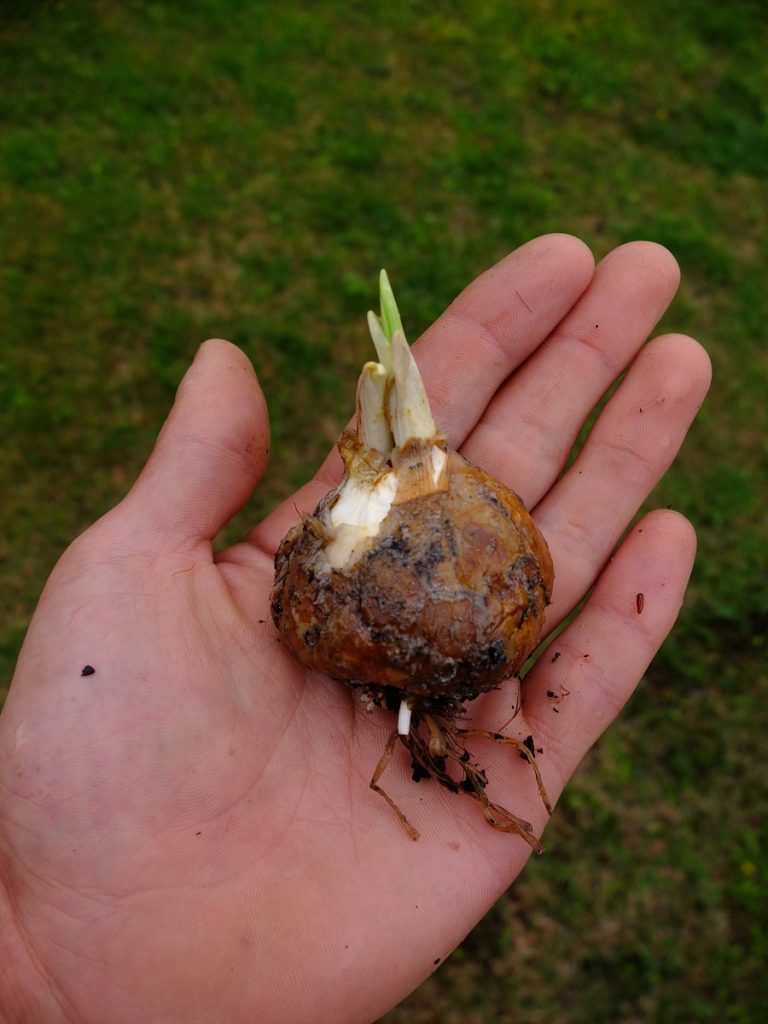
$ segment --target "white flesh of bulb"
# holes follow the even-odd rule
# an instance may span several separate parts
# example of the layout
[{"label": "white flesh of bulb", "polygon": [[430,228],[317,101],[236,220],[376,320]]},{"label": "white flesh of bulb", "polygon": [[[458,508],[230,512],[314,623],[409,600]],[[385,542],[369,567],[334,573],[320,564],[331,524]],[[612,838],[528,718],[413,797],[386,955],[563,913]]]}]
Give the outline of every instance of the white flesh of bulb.
[{"label": "white flesh of bulb", "polygon": [[326,547],[325,553],[332,568],[340,569],[354,561],[355,549],[372,537],[377,535],[381,524],[388,514],[397,491],[397,475],[392,469],[374,479],[357,479],[350,475],[330,513],[330,525],[335,537]]},{"label": "white flesh of bulb", "polygon": [[398,715],[398,734],[405,736],[409,735],[412,710],[410,703],[407,700],[403,699],[400,704]]},{"label": "white flesh of bulb", "polygon": [[447,453],[442,449],[436,446],[432,448],[431,455],[433,478],[434,485],[437,487],[440,481],[447,458]]}]

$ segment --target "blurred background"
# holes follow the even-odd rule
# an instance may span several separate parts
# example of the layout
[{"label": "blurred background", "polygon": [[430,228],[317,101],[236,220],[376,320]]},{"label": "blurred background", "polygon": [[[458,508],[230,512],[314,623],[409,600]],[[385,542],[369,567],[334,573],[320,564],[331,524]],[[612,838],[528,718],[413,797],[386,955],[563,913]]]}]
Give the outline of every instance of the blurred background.
[{"label": "blurred background", "polygon": [[661,327],[699,336],[715,362],[714,388],[677,462],[649,504],[673,506],[692,518],[700,534],[700,556],[681,620],[620,722],[589,756],[556,813],[540,857],[435,976],[386,1019],[387,1024],[673,1022],[766,1020],[768,933],[765,737],[767,718],[768,525],[766,515],[768,256],[768,10],[760,0],[665,2],[450,0],[352,3],[104,0],[0,2],[0,431],[0,700],[41,587],[66,543],[123,495],[144,461],[197,344],[210,335],[230,338],[252,357],[270,404],[274,439],[268,479],[224,539],[232,539],[310,475],[350,412],[357,369],[369,352],[363,314],[375,302],[377,269],[388,267],[412,340],[475,275],[533,235],[556,229],[580,235],[600,257],[622,241],[649,237],[669,246],[683,267],[681,292]]}]

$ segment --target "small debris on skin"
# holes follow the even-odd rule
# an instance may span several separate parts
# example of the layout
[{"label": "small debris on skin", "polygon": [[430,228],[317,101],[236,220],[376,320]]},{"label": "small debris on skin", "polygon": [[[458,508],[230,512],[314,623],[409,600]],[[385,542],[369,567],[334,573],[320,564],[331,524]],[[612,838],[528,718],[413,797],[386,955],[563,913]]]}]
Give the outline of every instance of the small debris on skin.
[{"label": "small debris on skin", "polygon": [[95,668],[90,665],[85,665],[81,672],[81,676],[85,677],[95,674]]},{"label": "small debris on skin", "polygon": [[637,614],[641,614],[643,610],[644,604],[644,593],[636,593],[636,608]]},{"label": "small debris on skin", "polygon": [[561,652],[555,652],[551,660],[552,663],[556,662],[561,656]]},{"label": "small debris on skin", "polygon": [[533,314],[533,311],[529,304],[526,301],[518,290],[515,290],[515,293],[525,307],[529,313]]},{"label": "small debris on skin", "polygon": [[[530,734],[523,742],[523,744],[530,752],[530,753],[534,758],[536,754],[543,754],[543,747],[536,747],[533,738]],[[524,760],[528,760],[525,754],[521,753],[518,755]]]},{"label": "small debris on skin", "polygon": [[552,690],[548,690],[547,693],[547,697],[552,698],[556,698],[559,696],[556,692]]},{"label": "small debris on skin", "polygon": [[433,962],[433,963],[436,967],[441,962],[441,958],[437,957]]}]

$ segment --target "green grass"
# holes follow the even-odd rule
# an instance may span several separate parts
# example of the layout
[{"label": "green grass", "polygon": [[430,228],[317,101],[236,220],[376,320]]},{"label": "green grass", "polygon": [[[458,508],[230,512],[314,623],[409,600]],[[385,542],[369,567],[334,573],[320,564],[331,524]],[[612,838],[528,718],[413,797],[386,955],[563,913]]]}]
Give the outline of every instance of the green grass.
[{"label": "green grass", "polygon": [[674,469],[653,498],[689,514],[700,532],[700,556],[682,620],[621,722],[593,753],[555,817],[549,848],[444,967],[387,1021],[643,1022],[757,1021],[768,1001],[763,965],[768,947],[764,754],[768,588],[766,493],[768,265],[768,20],[759,1],[617,4],[604,0],[510,4],[502,0],[309,5],[289,2],[74,0],[68,3],[0,4],[3,88],[0,92],[0,234],[1,238],[0,483],[0,680],[8,680],[41,584],[66,542],[124,494],[149,451],[181,374],[202,338],[222,335],[242,345],[255,362],[270,402],[274,432],[272,472],[228,535],[233,536],[306,478],[331,443],[349,411],[357,366],[368,350],[362,315],[373,300],[378,267],[388,266],[412,338],[477,273],[526,238],[553,229],[582,235],[599,256],[624,240],[646,236],[668,245],[683,265],[682,291],[662,325],[700,336],[714,358],[714,389]]}]

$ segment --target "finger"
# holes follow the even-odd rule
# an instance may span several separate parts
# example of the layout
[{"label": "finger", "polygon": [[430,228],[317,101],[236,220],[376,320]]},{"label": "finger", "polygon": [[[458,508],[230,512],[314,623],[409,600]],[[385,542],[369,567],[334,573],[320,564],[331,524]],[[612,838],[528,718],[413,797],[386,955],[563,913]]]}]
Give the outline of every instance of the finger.
[{"label": "finger", "polygon": [[138,527],[150,543],[180,543],[210,540],[246,501],[263,475],[269,451],[269,428],[267,407],[252,366],[242,350],[224,340],[210,340],[202,345],[179,387],[176,399],[149,460],[120,510],[133,516]]},{"label": "finger", "polygon": [[534,510],[534,517],[548,542],[555,566],[555,582],[551,604],[547,610],[546,629],[550,630],[571,610],[594,581],[633,516],[673,460],[710,385],[711,367],[705,350],[691,338],[671,334],[657,339],[643,349],[622,383],[599,416],[575,462]]},{"label": "finger", "polygon": [[[549,334],[587,287],[594,271],[593,257],[584,243],[570,235],[552,234],[535,239],[518,248],[470,284],[426,332],[413,348],[430,397],[434,417],[439,429],[447,433],[451,446],[459,447],[502,382]],[[340,481],[342,469],[341,460],[334,449],[312,481],[272,513],[250,536],[253,541],[271,552],[303,512],[311,512],[322,497]]]},{"label": "finger", "polygon": [[539,500],[560,473],[590,411],[643,345],[675,294],[679,281],[679,267],[668,250],[652,242],[635,242],[619,247],[602,260],[587,291],[550,336],[497,395],[463,447],[462,453],[517,491],[529,506]]},{"label": "finger", "polygon": [[594,275],[594,260],[587,246],[574,236],[551,233],[524,244],[470,284],[423,335],[418,344],[417,359],[429,393],[433,414],[439,429],[447,433],[450,446],[459,448],[504,380],[540,345],[582,295]]},{"label": "finger", "polygon": [[582,758],[624,706],[678,616],[695,555],[696,541],[693,529],[685,518],[671,511],[654,511],[642,519],[629,535],[601,577],[581,613],[540,658],[523,685],[524,713],[536,741],[546,752],[540,764],[551,796],[555,798]]}]

